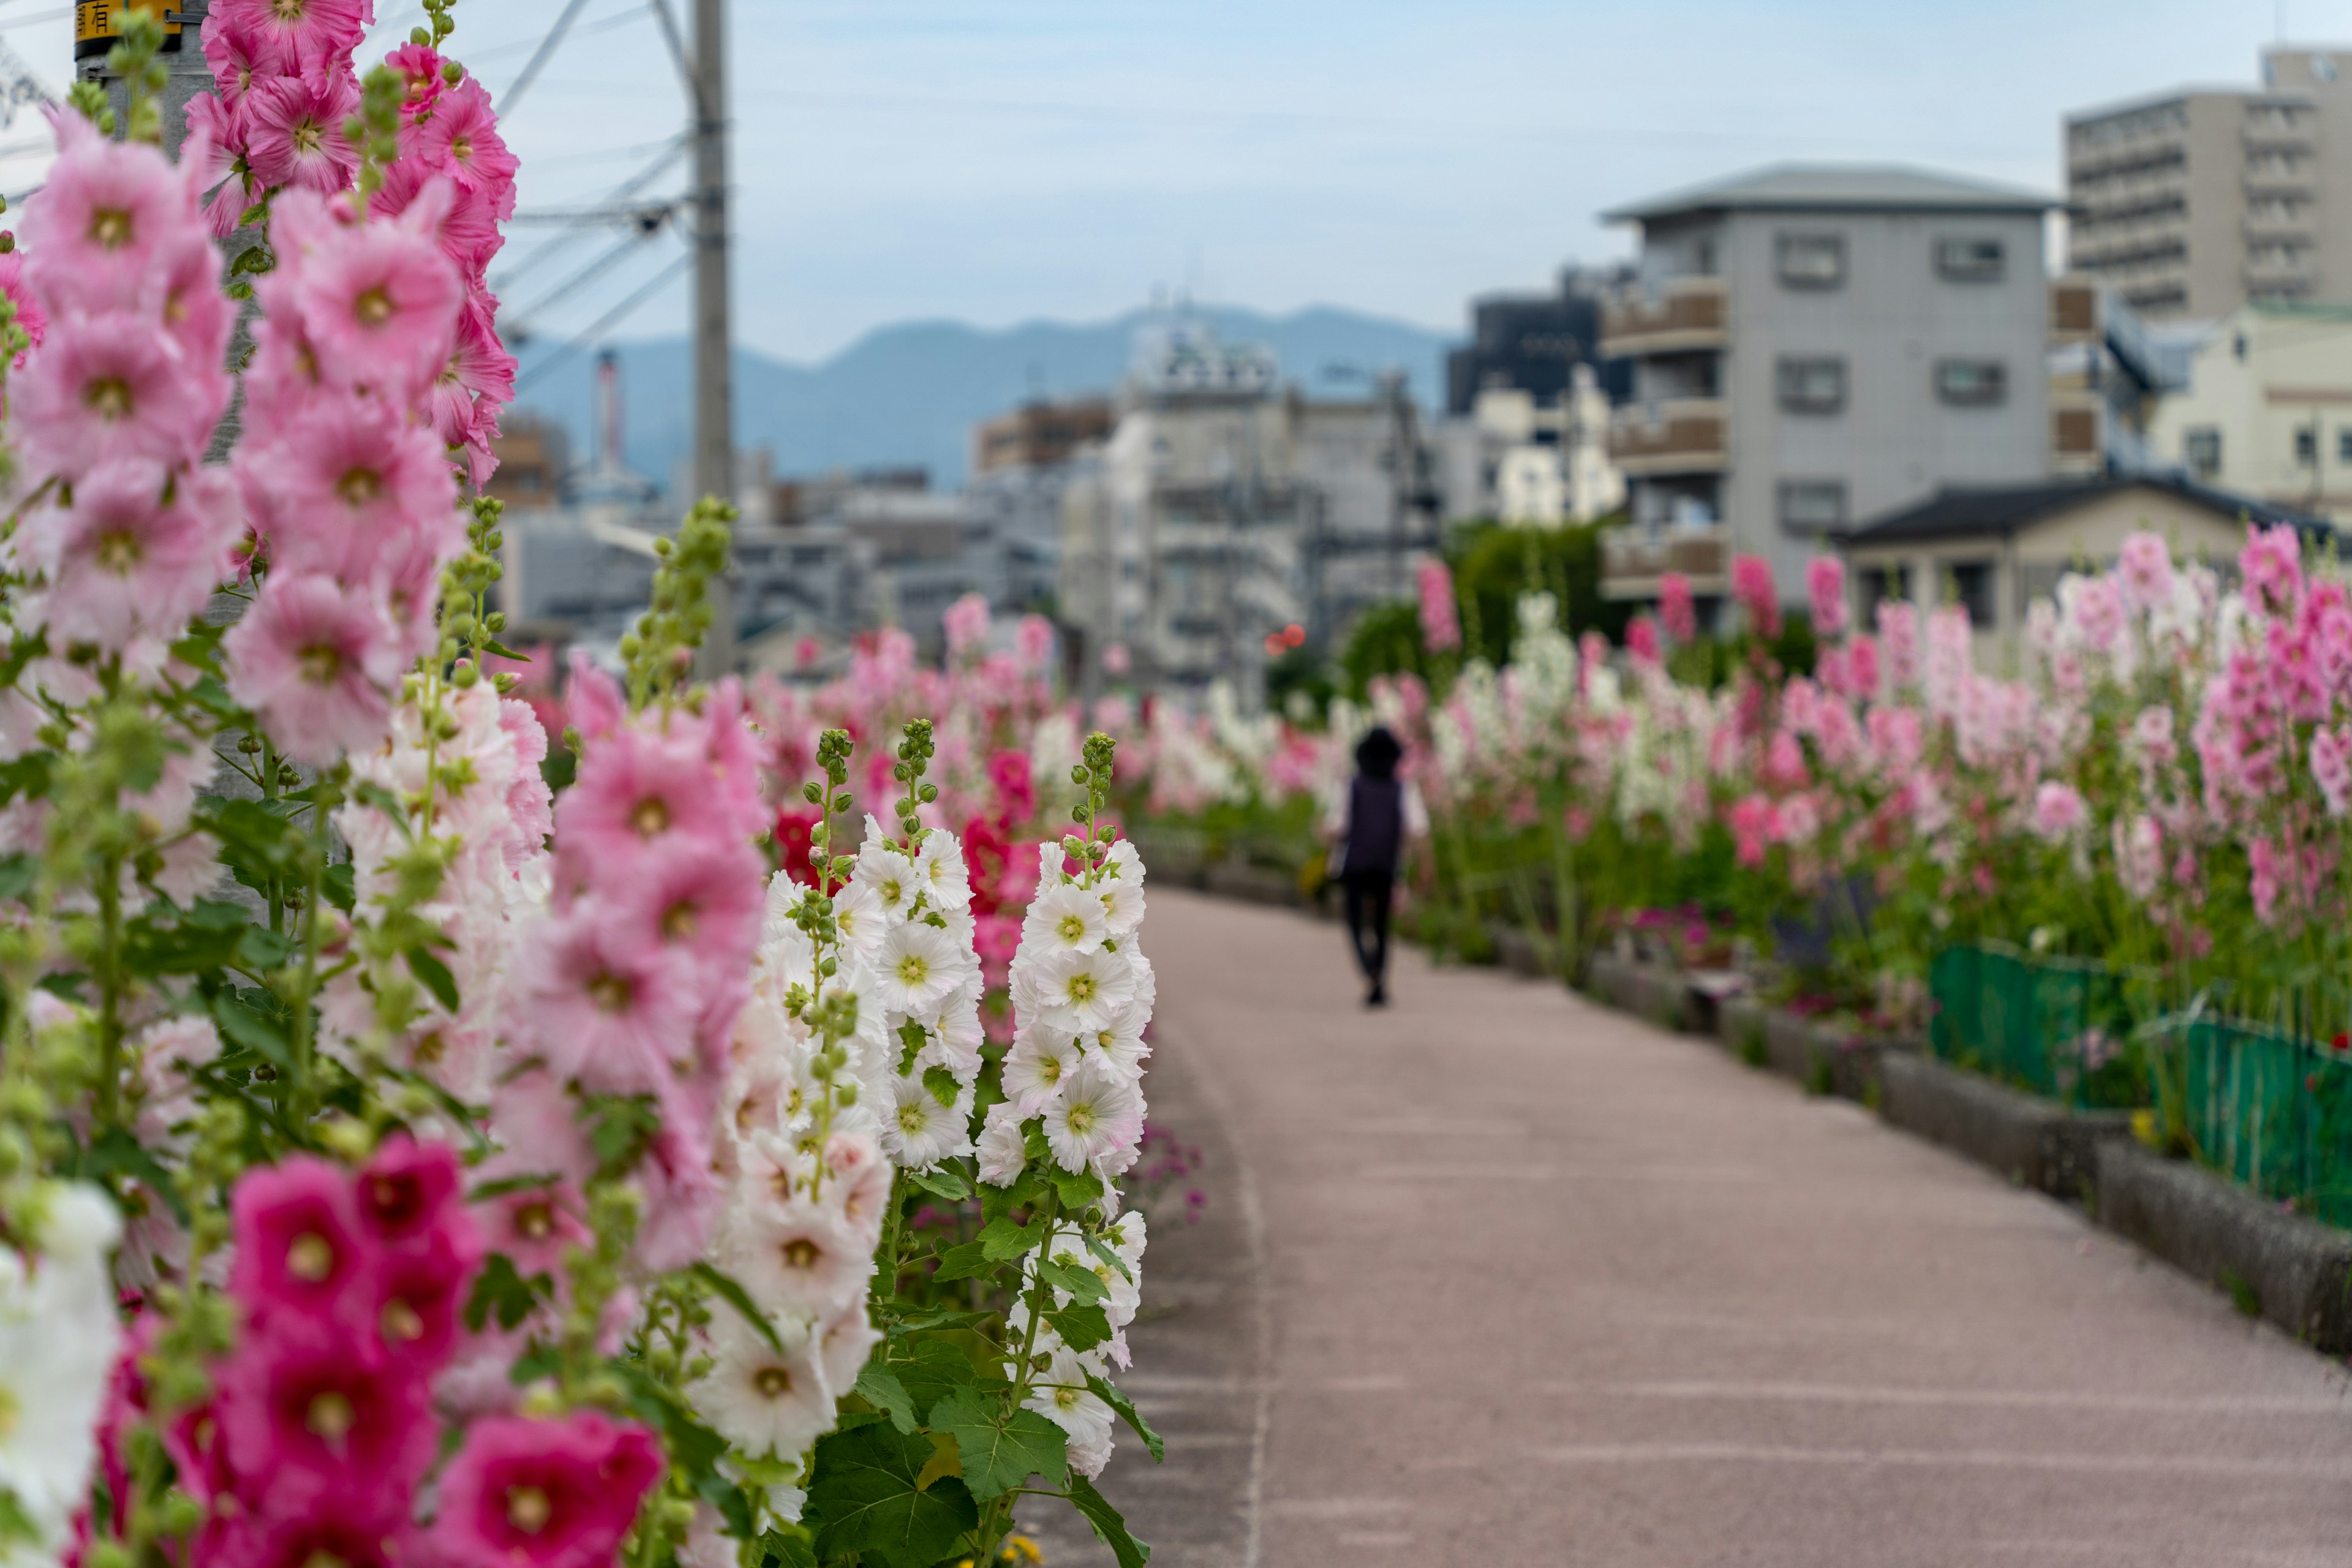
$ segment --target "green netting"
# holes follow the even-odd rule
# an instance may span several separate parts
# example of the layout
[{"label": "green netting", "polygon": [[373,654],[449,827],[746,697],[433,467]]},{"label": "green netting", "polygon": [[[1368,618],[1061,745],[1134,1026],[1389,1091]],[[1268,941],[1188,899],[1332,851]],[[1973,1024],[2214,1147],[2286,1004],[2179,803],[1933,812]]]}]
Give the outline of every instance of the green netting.
[{"label": "green netting", "polygon": [[2165,1127],[2185,1137],[2197,1158],[2252,1189],[2336,1224],[2352,1224],[2352,1064],[2340,1054],[2275,1031],[2220,1019],[2198,1019],[2172,1036],[2156,1081]]},{"label": "green netting", "polygon": [[2146,1104],[2145,1080],[2122,977],[2103,966],[2077,960],[2032,956],[2004,944],[1984,943],[1947,948],[1930,966],[1931,1046],[1937,1057],[2041,1095],[2081,1108],[2127,1108]]}]

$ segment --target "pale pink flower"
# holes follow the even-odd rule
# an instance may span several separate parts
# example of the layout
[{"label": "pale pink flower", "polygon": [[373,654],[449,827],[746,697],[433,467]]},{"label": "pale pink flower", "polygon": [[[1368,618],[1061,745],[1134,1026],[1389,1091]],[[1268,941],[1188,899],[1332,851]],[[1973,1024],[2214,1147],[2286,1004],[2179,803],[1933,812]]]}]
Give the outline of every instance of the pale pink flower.
[{"label": "pale pink flower", "polygon": [[1757,636],[1768,638],[1778,637],[1781,626],[1778,589],[1769,563],[1760,556],[1736,553],[1731,563],[1731,594],[1747,612],[1749,630]]},{"label": "pale pink flower", "polygon": [[1666,636],[1677,645],[1688,645],[1697,636],[1697,619],[1690,582],[1686,575],[1677,573],[1665,573],[1660,578],[1660,620]]},{"label": "pale pink flower", "polygon": [[2073,786],[2058,781],[2045,781],[2037,787],[2033,802],[2034,826],[2037,832],[2046,838],[2058,839],[2069,835],[2084,823],[2087,809],[2082,795]]},{"label": "pale pink flower", "polygon": [[85,473],[101,464],[142,458],[169,467],[199,458],[227,401],[228,379],[215,367],[190,363],[161,324],[128,313],[111,312],[95,317],[69,316],[52,321],[46,343],[15,382],[11,402],[20,433],[38,472]]},{"label": "pale pink flower", "polygon": [[360,93],[349,71],[319,72],[297,76],[280,76],[257,85],[244,101],[248,117],[247,162],[257,180],[266,186],[287,185],[320,193],[339,192],[352,184],[360,158],[344,135],[344,122],[360,109]]},{"label": "pale pink flower", "polygon": [[1423,562],[1418,569],[1419,616],[1425,648],[1433,652],[1448,651],[1461,647],[1462,637],[1451,573],[1444,562],[1433,557]]},{"label": "pale pink flower", "polygon": [[[172,164],[158,149],[141,143],[119,142],[93,134],[61,134],[61,153],[24,216],[25,264],[27,279],[52,312],[92,314],[141,307],[161,247],[196,226],[185,186]],[[59,125],[82,121],[77,113],[60,116]]]},{"label": "pale pink flower", "polygon": [[2283,523],[2265,529],[2249,524],[2247,543],[2240,555],[2240,566],[2249,604],[2272,615],[2286,615],[2293,610],[2303,588],[2303,574],[2300,563],[2300,539],[2292,524]]},{"label": "pale pink flower", "polygon": [[296,275],[295,301],[323,376],[331,382],[374,389],[402,405],[411,401],[438,376],[453,351],[465,288],[455,268],[433,240],[397,223],[377,222],[349,229],[335,244],[304,258]]},{"label": "pale pink flower", "polygon": [[2143,531],[2127,535],[2120,548],[2116,574],[2125,597],[2130,607],[2144,614],[2169,601],[2173,584],[2173,567],[2165,540],[2156,533]]},{"label": "pale pink flower", "polygon": [[205,605],[227,571],[227,553],[242,524],[231,488],[218,469],[170,475],[152,463],[127,460],[95,470],[74,487],[71,507],[50,506],[26,520],[24,531],[50,583],[42,605],[57,647],[85,643],[118,652],[142,633],[176,637]]},{"label": "pale pink flower", "polygon": [[520,163],[500,137],[488,94],[478,80],[470,77],[443,94],[430,115],[409,122],[401,133],[401,156],[453,176],[462,184],[490,195],[497,217],[502,221],[513,216],[514,181]]},{"label": "pale pink flower", "polygon": [[[349,58],[375,17],[373,0],[220,0],[214,16],[225,18],[225,27],[254,40],[255,54],[274,74],[291,75],[312,70],[325,75],[329,67],[341,67],[339,74],[349,75]],[[211,26],[206,27],[207,58],[211,59]]]},{"label": "pale pink flower", "polygon": [[635,933],[590,900],[540,925],[517,966],[521,1017],[537,1054],[559,1077],[575,1077],[593,1090],[626,1094],[658,1093],[669,1084],[677,1063],[691,1058],[698,1003],[695,969],[667,949],[648,949],[633,940]]},{"label": "pale pink flower", "polygon": [[2334,730],[2322,728],[2315,730],[2311,739],[2309,759],[2314,780],[2320,789],[2328,815],[2342,818],[2352,806],[2352,739]]},{"label": "pale pink flower", "polygon": [[1843,561],[1832,556],[1816,556],[1807,563],[1807,585],[1813,631],[1818,637],[1834,638],[1846,629],[1847,616],[1845,570]]},{"label": "pale pink flower", "polygon": [[255,517],[268,540],[273,565],[281,570],[323,573],[349,583],[367,582],[383,563],[399,564],[404,542],[416,534],[432,555],[445,554],[463,541],[463,520],[456,513],[457,489],[446,462],[429,431],[404,423],[393,409],[375,400],[330,395],[314,399],[276,442],[255,453],[240,455],[240,469],[250,475],[246,493],[264,498],[269,511]]},{"label": "pale pink flower", "polygon": [[196,366],[221,365],[235,321],[236,310],[221,288],[221,257],[202,228],[184,229],[166,243],[152,279],[164,329],[190,364]]},{"label": "pale pink flower", "polygon": [[226,638],[230,689],[238,700],[260,712],[272,735],[293,760],[319,766],[330,764],[343,752],[366,750],[380,741],[389,721],[388,690],[401,668],[394,631],[381,605],[364,588],[348,588],[323,575],[271,576],[247,613]]}]

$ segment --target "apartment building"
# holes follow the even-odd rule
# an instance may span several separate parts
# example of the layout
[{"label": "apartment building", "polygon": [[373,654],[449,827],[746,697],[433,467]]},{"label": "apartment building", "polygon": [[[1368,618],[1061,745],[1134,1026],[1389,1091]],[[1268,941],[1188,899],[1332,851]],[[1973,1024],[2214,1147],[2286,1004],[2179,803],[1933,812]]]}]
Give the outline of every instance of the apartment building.
[{"label": "apartment building", "polygon": [[1602,352],[1633,362],[1632,399],[1614,413],[1609,451],[1628,482],[1631,525],[1604,540],[1604,591],[1621,599],[1654,596],[1661,573],[1682,572],[1703,595],[1724,593],[1732,552],[1765,556],[1790,600],[1801,598],[1804,565],[1832,532],[1954,484],[2013,482],[2050,472],[2055,441],[2048,365],[2053,300],[2043,262],[2044,219],[2055,202],[2033,193],[1902,166],[1779,165],[1636,204],[1606,215],[1642,231],[1636,277],[1603,310]]},{"label": "apartment building", "polygon": [[2352,300],[2352,50],[2282,46],[2263,51],[2260,89],[2189,88],[2068,116],[2063,133],[2070,208],[2069,267],[2111,285],[2131,307],[2152,320],[2217,318],[2243,304]]},{"label": "apartment building", "polygon": [[1438,424],[1431,435],[1441,511],[1448,522],[1494,518],[1516,525],[1547,527],[1593,521],[1617,510],[1625,497],[1624,479],[1609,457],[1611,405],[1593,365],[1572,364],[1568,383],[1550,403],[1515,386],[1491,385],[1479,389],[1466,414],[1451,415]]},{"label": "apartment building", "polygon": [[2352,305],[2248,304],[2222,318],[2194,352],[2185,386],[2161,399],[2150,426],[2149,441],[2156,457],[2198,482],[2325,518],[2338,525],[2352,523]]}]

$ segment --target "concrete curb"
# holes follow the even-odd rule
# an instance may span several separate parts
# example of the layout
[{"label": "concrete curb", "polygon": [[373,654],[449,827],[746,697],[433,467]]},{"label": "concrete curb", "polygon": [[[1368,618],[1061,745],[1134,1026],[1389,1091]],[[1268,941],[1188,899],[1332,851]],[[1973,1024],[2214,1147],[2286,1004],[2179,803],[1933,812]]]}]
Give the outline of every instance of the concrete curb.
[{"label": "concrete curb", "polygon": [[2095,1205],[2100,1145],[2130,1135],[2130,1113],[2118,1111],[2077,1112],[1947,1065],[1923,1053],[1890,1053],[1883,1059],[1881,1111],[1886,1121],[1964,1154],[2016,1182],[2067,1202]]},{"label": "concrete curb", "polygon": [[2335,1355],[2352,1351],[2352,1235],[2281,1207],[2188,1162],[2165,1160],[2131,1142],[2108,1141],[2097,1148],[2097,1218],[2102,1225],[2210,1286],[2228,1291],[2249,1315],[2260,1314],[2315,1350]]},{"label": "concrete curb", "polygon": [[1662,1027],[1679,1032],[1691,1031],[1696,1020],[1691,994],[1677,973],[1607,953],[1595,953],[1586,965],[1585,988],[1590,994],[1622,1011],[1632,1013]]},{"label": "concrete curb", "polygon": [[1557,978],[1546,965],[1544,955],[1532,937],[1523,928],[1491,921],[1486,928],[1486,934],[1493,946],[1498,964],[1506,970],[1530,979]]}]

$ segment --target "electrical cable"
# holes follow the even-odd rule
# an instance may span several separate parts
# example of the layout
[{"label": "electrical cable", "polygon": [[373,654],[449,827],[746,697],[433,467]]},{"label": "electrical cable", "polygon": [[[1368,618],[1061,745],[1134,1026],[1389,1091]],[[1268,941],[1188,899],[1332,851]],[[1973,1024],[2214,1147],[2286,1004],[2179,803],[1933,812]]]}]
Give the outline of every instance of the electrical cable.
[{"label": "electrical cable", "polygon": [[694,258],[691,252],[681,255],[648,282],[546,359],[540,362],[518,378],[515,390],[519,394],[554,367],[568,360],[643,304],[667,283],[686,270]]},{"label": "electrical cable", "polygon": [[588,0],[570,0],[513,84],[497,100],[497,108],[501,122],[510,118],[520,99],[543,68],[586,4]]}]

